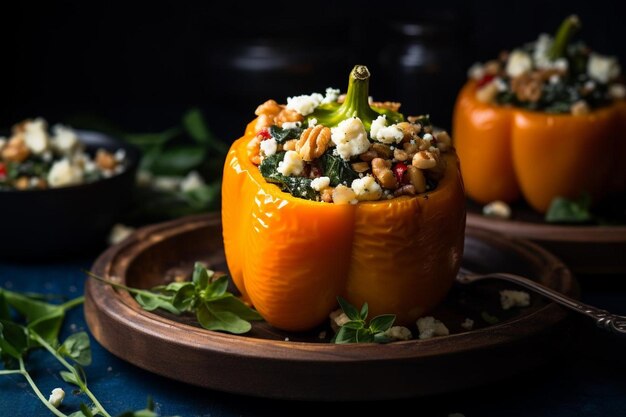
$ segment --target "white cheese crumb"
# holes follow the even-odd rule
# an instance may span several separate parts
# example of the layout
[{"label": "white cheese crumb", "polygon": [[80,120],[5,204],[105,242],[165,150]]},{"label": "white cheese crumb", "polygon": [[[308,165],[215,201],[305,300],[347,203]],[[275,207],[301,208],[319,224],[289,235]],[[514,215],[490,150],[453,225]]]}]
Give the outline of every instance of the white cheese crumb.
[{"label": "white cheese crumb", "polygon": [[200,188],[206,184],[204,180],[197,171],[191,171],[180,183],[180,187],[181,191],[186,192],[192,191],[196,189]]},{"label": "white cheese crumb", "polygon": [[400,340],[404,341],[412,339],[412,335],[411,331],[407,328],[402,326],[393,326],[384,332],[384,335],[393,340]]},{"label": "white cheese crumb", "polygon": [[289,337],[285,337],[284,340],[284,341],[288,341],[286,342],[290,341]]},{"label": "white cheese crumb", "polygon": [[356,194],[351,188],[344,185],[340,184],[333,190],[332,195],[333,202],[336,204],[356,204],[358,201],[356,197]]},{"label": "white cheese crumb", "polygon": [[615,57],[600,55],[592,52],[588,60],[587,71],[591,78],[597,81],[605,84],[619,76],[621,71],[618,61]]},{"label": "white cheese crumb", "polygon": [[330,186],[330,178],[328,177],[318,177],[320,178],[316,178],[311,181],[311,187],[318,192]]},{"label": "white cheese crumb", "polygon": [[151,179],[151,184],[155,190],[169,191],[176,191],[179,189],[182,178],[175,176],[158,176]]},{"label": "white cheese crumb", "polygon": [[117,162],[123,162],[126,157],[126,152],[124,149],[120,148],[115,152],[114,157]]},{"label": "white cheese crumb", "polygon": [[324,98],[320,93],[314,93],[310,95],[305,95],[290,97],[287,98],[287,103],[286,108],[296,111],[304,116],[313,113],[315,109],[321,104]]},{"label": "white cheese crumb", "polygon": [[553,41],[551,36],[544,33],[540,34],[535,44],[533,55],[534,62],[537,68],[546,69],[551,67],[551,61],[548,55]]},{"label": "white cheese crumb", "polygon": [[83,172],[79,167],[74,165],[66,158],[54,163],[51,168],[48,174],[47,180],[51,187],[58,187],[74,185],[82,183],[83,177]]},{"label": "white cheese crumb", "polygon": [[503,219],[507,219],[511,217],[511,209],[509,205],[502,201],[498,200],[491,202],[484,206],[482,211],[484,216],[499,218]]},{"label": "white cheese crumb", "polygon": [[372,138],[378,141],[386,144],[399,143],[403,139],[404,135],[401,129],[400,129],[395,125],[387,126],[387,121],[385,115],[381,115],[374,120],[371,125],[370,134]]},{"label": "white cheese crumb", "polygon": [[331,312],[329,316],[332,329],[337,333],[338,329],[350,320],[346,314],[340,309],[338,309],[332,312]]},{"label": "white cheese crumb", "polygon": [[622,84],[612,84],[609,88],[608,92],[609,92],[610,97],[614,99],[622,99],[626,98],[626,87]]},{"label": "white cheese crumb", "polygon": [[366,201],[379,200],[382,195],[383,191],[381,187],[375,180],[372,176],[368,175],[354,180],[352,181],[351,187],[359,201]]},{"label": "white cheese crumb", "polygon": [[56,388],[54,389],[53,389],[50,396],[49,397],[48,401],[53,407],[58,408],[61,404],[65,396],[65,391],[61,388]]},{"label": "white cheese crumb", "polygon": [[288,176],[296,176],[301,174],[304,166],[303,161],[300,155],[295,151],[287,151],[284,156],[284,159],[278,164],[277,171],[283,175]]},{"label": "white cheese crumb", "polygon": [[301,126],[301,122],[297,121],[295,122],[286,122],[282,123],[282,128],[285,129],[289,129],[298,128]]},{"label": "white cheese crumb", "polygon": [[500,293],[500,300],[503,310],[507,310],[513,307],[526,307],[530,305],[530,296],[527,292],[514,290],[501,290]]},{"label": "white cheese crumb", "polygon": [[322,103],[328,103],[335,102],[337,101],[340,94],[340,90],[339,89],[335,89],[331,87],[327,87],[325,91],[326,95],[322,101]]},{"label": "white cheese crumb", "polygon": [[439,336],[444,336],[449,335],[449,331],[447,327],[440,321],[431,316],[418,319],[416,323],[419,331],[419,339],[427,339]]},{"label": "white cheese crumb", "polygon": [[477,62],[476,61],[468,70],[468,78],[478,81],[482,79],[484,77],[485,73],[484,67],[481,63]]},{"label": "white cheese crumb", "polygon": [[506,73],[511,77],[516,77],[532,69],[532,60],[529,54],[523,51],[519,50],[515,50],[511,52],[508,60],[506,68]]},{"label": "white cheese crumb", "polygon": [[316,126],[318,122],[316,118],[312,118],[308,120],[308,127],[312,127]]},{"label": "white cheese crumb", "polygon": [[57,124],[52,127],[53,134],[52,143],[52,147],[59,153],[63,155],[69,155],[76,151],[80,146],[77,135],[74,130],[68,127],[58,124]]},{"label": "white cheese crumb", "polygon": [[336,147],[337,152],[344,160],[348,160],[352,156],[358,155],[364,153],[369,149],[370,145],[365,128],[362,122],[359,118],[355,117],[344,120],[331,129],[331,138]]},{"label": "white cheese crumb", "polygon": [[461,323],[461,327],[466,330],[472,330],[474,325],[474,320],[470,319],[471,318],[467,318]]},{"label": "white cheese crumb", "polygon": [[24,140],[26,145],[33,154],[40,155],[49,148],[49,141],[47,131],[47,125],[44,119],[38,118],[32,121],[29,121],[24,124]]},{"label": "white cheese crumb", "polygon": [[271,139],[264,140],[260,142],[260,149],[262,153],[266,156],[270,156],[275,154],[277,151],[278,146],[276,140],[273,138],[269,138]]},{"label": "white cheese crumb", "polygon": [[110,232],[108,237],[108,241],[109,245],[113,245],[118,243],[122,241],[128,237],[128,236],[134,232],[135,228],[131,227],[119,223],[114,225]]}]

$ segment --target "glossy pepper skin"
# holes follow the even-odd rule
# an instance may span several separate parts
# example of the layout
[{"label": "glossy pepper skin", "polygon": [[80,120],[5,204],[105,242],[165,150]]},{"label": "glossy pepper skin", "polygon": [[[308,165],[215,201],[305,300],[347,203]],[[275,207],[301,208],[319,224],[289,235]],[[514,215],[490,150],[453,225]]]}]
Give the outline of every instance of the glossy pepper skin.
[{"label": "glossy pepper skin", "polygon": [[368,301],[371,315],[396,313],[400,324],[409,324],[437,305],[445,296],[453,282],[462,257],[465,221],[464,194],[457,158],[453,152],[445,154],[447,168],[444,176],[434,191],[421,195],[374,202],[361,202],[355,205],[330,204],[296,198],[265,181],[257,167],[249,161],[246,146],[255,135],[253,122],[248,125],[245,135],[233,143],[226,160],[222,188],[222,212],[224,241],[227,263],[236,286],[270,324],[281,329],[296,331],[310,329],[327,320],[330,312],[336,308],[336,296],[341,295],[356,306]]},{"label": "glossy pepper skin", "polygon": [[483,103],[476,98],[477,83],[471,80],[463,88],[458,96],[454,112],[453,135],[455,146],[462,163],[462,172],[466,191],[469,197],[482,204],[497,200],[512,202],[522,197],[536,210],[543,213],[547,210],[553,198],[560,196],[574,199],[580,197],[581,193],[588,193],[597,201],[610,194],[626,193],[626,129],[626,103],[620,101],[585,115],[551,114]]}]

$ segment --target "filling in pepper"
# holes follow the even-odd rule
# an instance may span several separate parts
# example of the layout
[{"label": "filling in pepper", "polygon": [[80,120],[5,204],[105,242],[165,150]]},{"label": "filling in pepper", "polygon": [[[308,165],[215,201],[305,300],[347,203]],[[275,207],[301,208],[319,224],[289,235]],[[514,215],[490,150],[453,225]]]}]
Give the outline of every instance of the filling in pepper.
[{"label": "filling in pepper", "polygon": [[570,16],[562,24],[554,37],[542,33],[537,40],[509,52],[505,51],[501,53],[499,59],[472,65],[468,75],[477,82],[477,97],[480,101],[502,105],[508,105],[552,113],[587,114],[593,109],[611,104],[614,100],[626,98],[626,88],[620,77],[620,67],[616,58],[599,54],[593,51],[581,41],[570,42],[571,37],[580,27],[580,20],[575,16]]},{"label": "filling in pepper", "polygon": [[84,151],[84,146],[73,129],[62,125],[52,126],[53,135],[49,135],[46,121],[40,118],[32,120],[26,120],[14,126],[10,139],[0,137],[0,190],[21,190],[55,188],[86,183],[113,176],[122,172],[126,165],[126,156],[123,150],[112,153],[104,149],[98,149],[94,157]]},{"label": "filling in pepper", "polygon": [[404,121],[404,116],[398,112],[401,103],[371,101],[368,95],[369,72],[365,66],[356,66],[350,76],[348,91],[344,96],[339,96],[339,90],[328,88],[325,96],[318,93],[287,98],[287,105],[279,105],[275,100],[269,100],[257,107],[256,137],[249,142],[248,151],[250,159],[259,169],[265,179],[280,186],[282,190],[300,198],[338,204],[343,204],[390,199],[404,195],[414,195],[434,189],[446,169],[441,154],[451,148],[451,137],[444,131],[434,131],[428,116],[413,116]]}]

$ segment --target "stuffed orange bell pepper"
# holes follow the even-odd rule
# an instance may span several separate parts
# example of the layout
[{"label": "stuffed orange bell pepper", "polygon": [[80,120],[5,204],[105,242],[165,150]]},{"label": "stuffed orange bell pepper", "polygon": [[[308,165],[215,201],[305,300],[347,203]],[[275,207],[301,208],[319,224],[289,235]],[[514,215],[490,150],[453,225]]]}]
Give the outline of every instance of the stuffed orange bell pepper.
[{"label": "stuffed orange bell pepper", "polygon": [[581,43],[571,43],[570,38],[579,26],[578,18],[571,16],[564,21],[554,38],[544,34],[535,42],[501,55],[499,59],[476,65],[470,69],[470,80],[459,94],[454,112],[453,131],[462,169],[467,195],[482,204],[497,200],[512,202],[522,197],[537,211],[545,212],[555,197],[576,198],[588,193],[596,202],[612,194],[618,195],[626,192],[626,129],[626,105],[624,101],[626,89],[618,80],[620,69],[615,58],[598,55]]},{"label": "stuffed orange bell pepper", "polygon": [[227,263],[236,286],[270,324],[285,330],[306,330],[322,323],[336,307],[338,295],[357,305],[368,302],[371,315],[394,313],[400,324],[416,320],[440,302],[451,287],[462,256],[465,220],[464,193],[457,159],[447,132],[434,132],[427,117],[416,117],[404,122],[397,102],[368,103],[369,72],[365,66],[358,66],[351,72],[346,98],[338,97],[339,90],[327,89],[326,95],[316,94],[288,98],[286,106],[269,100],[257,108],[257,118],[249,124],[243,137],[233,143],[225,164],[222,191],[223,233]]}]

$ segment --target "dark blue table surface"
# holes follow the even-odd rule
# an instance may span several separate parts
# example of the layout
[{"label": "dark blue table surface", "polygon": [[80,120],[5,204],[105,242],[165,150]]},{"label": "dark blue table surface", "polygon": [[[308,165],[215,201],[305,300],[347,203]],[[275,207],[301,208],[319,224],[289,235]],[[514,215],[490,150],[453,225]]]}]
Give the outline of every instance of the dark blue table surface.
[{"label": "dark blue table surface", "polygon": [[[546,366],[494,384],[465,391],[409,400],[368,403],[310,403],[269,400],[239,396],[202,389],[154,375],[121,360],[107,352],[92,338],[93,363],[86,369],[89,387],[112,415],[131,409],[143,409],[147,396],[152,396],[161,415],[198,416],[295,416],[304,414],[329,415],[350,415],[369,414],[380,406],[386,410],[385,415],[398,413],[407,407],[418,416],[447,416],[452,413],[463,413],[466,417],[563,416],[626,416],[626,361],[620,356],[626,346],[624,342],[604,335],[580,322],[579,330],[570,347]],[[18,291],[31,291],[61,294],[71,298],[82,295],[85,276],[80,270],[90,268],[93,258],[56,263],[35,265],[0,263],[0,287]],[[34,417],[51,415],[38,400],[20,376],[0,376],[0,416]],[[583,301],[626,315],[626,276],[596,277],[590,276],[582,279]],[[55,387],[64,387],[67,393],[62,410],[70,415],[85,398],[71,393],[72,389],[57,376],[61,368],[47,353],[40,351],[29,358],[31,372],[46,396]],[[65,322],[62,338],[76,331],[87,330],[81,307],[69,312]]]}]

